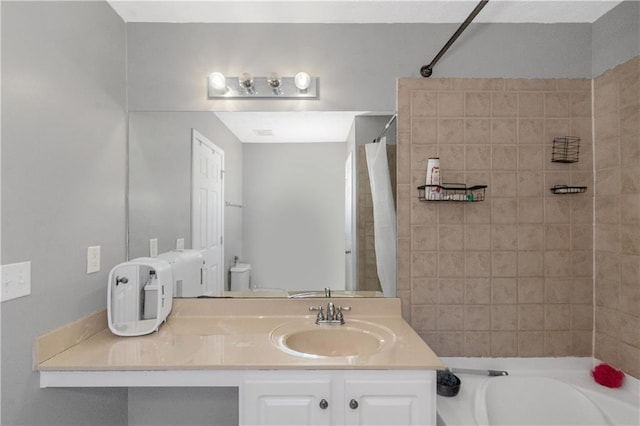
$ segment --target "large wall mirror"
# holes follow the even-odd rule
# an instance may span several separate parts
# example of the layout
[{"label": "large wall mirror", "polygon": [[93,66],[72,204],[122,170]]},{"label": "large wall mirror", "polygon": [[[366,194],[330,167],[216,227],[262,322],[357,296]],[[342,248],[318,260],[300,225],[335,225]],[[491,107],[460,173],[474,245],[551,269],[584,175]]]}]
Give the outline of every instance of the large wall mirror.
[{"label": "large wall mirror", "polygon": [[[220,277],[213,295],[228,297],[307,297],[322,295],[330,288],[333,296],[395,297],[395,247],[396,129],[392,114],[385,112],[276,112],[131,112],[129,120],[128,259],[172,252],[177,249],[201,250],[204,256],[219,257],[205,272]],[[208,192],[215,195],[198,205],[199,194]],[[208,175],[213,181],[203,183],[198,173]],[[380,154],[380,145],[386,147],[386,156]],[[372,143],[382,135],[383,142]],[[204,220],[213,214],[214,221]],[[375,185],[372,196],[371,180]]]}]

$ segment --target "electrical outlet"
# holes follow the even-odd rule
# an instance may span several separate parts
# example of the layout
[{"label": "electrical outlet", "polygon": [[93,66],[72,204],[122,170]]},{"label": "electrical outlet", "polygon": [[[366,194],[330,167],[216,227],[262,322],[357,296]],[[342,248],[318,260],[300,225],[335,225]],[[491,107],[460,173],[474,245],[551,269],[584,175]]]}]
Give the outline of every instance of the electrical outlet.
[{"label": "electrical outlet", "polygon": [[101,246],[90,246],[87,250],[87,274],[95,273],[100,271],[101,267]]},{"label": "electrical outlet", "polygon": [[3,265],[0,267],[1,287],[1,298],[2,302],[14,299],[19,297],[26,296],[31,294],[31,264],[30,261],[25,262]]},{"label": "electrical outlet", "polygon": [[149,256],[153,258],[158,256],[158,240],[157,238],[153,238],[149,240]]},{"label": "electrical outlet", "polygon": [[176,240],[176,249],[179,250],[184,250],[184,245],[185,241],[184,238],[180,238]]}]

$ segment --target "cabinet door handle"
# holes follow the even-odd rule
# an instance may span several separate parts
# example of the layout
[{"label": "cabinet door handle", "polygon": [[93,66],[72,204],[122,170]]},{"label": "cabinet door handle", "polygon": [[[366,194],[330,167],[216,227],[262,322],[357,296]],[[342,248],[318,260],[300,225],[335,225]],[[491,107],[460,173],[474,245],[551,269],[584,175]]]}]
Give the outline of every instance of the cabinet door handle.
[{"label": "cabinet door handle", "polygon": [[359,404],[358,403],[355,399],[351,399],[349,403],[349,407],[354,410],[358,408]]},{"label": "cabinet door handle", "polygon": [[325,408],[326,410],[329,404],[326,400],[326,399],[322,399],[319,404],[320,408],[324,410]]}]

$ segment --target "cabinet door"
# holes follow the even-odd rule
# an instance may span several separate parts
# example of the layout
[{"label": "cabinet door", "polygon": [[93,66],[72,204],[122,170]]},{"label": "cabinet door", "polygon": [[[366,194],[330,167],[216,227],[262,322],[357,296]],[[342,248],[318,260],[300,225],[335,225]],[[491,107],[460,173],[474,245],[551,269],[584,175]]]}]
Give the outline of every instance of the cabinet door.
[{"label": "cabinet door", "polygon": [[243,390],[243,425],[270,425],[277,426],[294,425],[298,426],[307,425],[330,425],[330,414],[333,403],[330,399],[331,381],[327,379],[305,379],[297,380],[285,379],[281,380],[265,379],[245,380]]},{"label": "cabinet door", "polygon": [[430,381],[405,379],[401,380],[386,380],[346,379],[345,384],[345,425],[364,425],[371,426],[375,425],[414,426],[435,425],[435,390],[430,387],[434,384]]}]

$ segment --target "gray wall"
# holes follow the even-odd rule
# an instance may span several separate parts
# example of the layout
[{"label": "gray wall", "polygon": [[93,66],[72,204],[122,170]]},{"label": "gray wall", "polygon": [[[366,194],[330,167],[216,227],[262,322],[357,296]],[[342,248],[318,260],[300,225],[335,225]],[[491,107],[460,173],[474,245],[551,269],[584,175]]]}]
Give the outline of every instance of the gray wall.
[{"label": "gray wall", "polygon": [[[127,389],[39,389],[39,374],[31,370],[33,337],[105,307],[107,275],[111,266],[125,259],[126,116],[125,25],[107,4],[102,2],[2,2],[2,10],[2,264],[32,261],[32,295],[2,303],[2,425],[104,425],[125,424],[127,417]],[[102,271],[86,275],[86,249],[92,245],[102,246]]]},{"label": "gray wall", "polygon": [[593,24],[592,45],[592,76],[596,77],[605,71],[625,62],[634,57],[640,55],[640,2],[636,0],[626,0],[603,16]]},{"label": "gray wall", "polygon": [[[191,248],[191,128],[195,129],[225,151],[225,199],[233,203],[242,202],[242,144],[222,123],[214,113],[207,112],[134,112],[129,115],[129,160],[130,164],[129,181],[129,236],[130,258],[149,256],[149,238],[158,238],[159,254],[176,248],[176,238],[185,238],[185,248]],[[225,207],[225,271],[229,268],[234,255],[240,255],[242,251],[242,209]]]},{"label": "gray wall", "polygon": [[[131,110],[356,110],[391,111],[396,109],[396,77],[418,76],[420,67],[429,62],[459,26],[446,24],[154,24],[132,23],[127,26],[129,105]],[[433,77],[591,77],[591,24],[472,24],[435,68]],[[276,71],[283,75],[292,75],[300,69],[320,78],[320,99],[307,101],[289,100],[206,100],[206,76],[216,70],[232,76],[248,71],[260,77]]]},{"label": "gray wall", "polygon": [[260,287],[296,290],[319,290],[329,287],[333,289],[344,289],[344,191],[345,143],[292,143],[264,144],[244,144],[244,200],[246,205],[243,215],[244,240],[244,261],[252,264],[252,282]]}]

